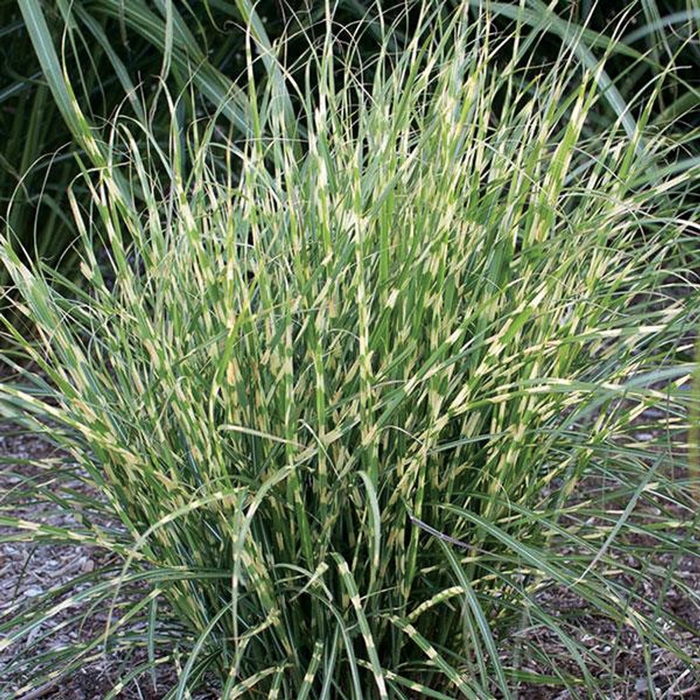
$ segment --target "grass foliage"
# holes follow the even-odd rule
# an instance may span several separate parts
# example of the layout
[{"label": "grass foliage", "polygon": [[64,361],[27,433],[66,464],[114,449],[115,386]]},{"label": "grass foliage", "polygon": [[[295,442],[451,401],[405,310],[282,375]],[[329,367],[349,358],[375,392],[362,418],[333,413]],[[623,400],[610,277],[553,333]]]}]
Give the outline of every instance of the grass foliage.
[{"label": "grass foliage", "polygon": [[[167,698],[180,698],[209,681],[221,697],[341,698],[513,697],[520,681],[556,684],[588,697],[616,681],[618,668],[579,641],[578,622],[543,606],[543,593],[563,586],[619,626],[634,628],[648,656],[659,646],[687,659],[658,623],[665,601],[645,599],[645,580],[681,586],[672,569],[628,566],[624,554],[641,555],[640,534],[656,549],[697,557],[690,483],[682,471],[695,317],[692,239],[698,235],[698,206],[688,193],[699,169],[671,128],[647,127],[662,79],[638,110],[618,104],[620,115],[602,133],[592,126],[611,95],[602,67],[573,35],[547,70],[527,64],[521,29],[494,32],[488,13],[424,14],[404,51],[394,54],[388,27],[383,50],[358,73],[351,51],[337,59],[330,20],[322,41],[309,48],[305,83],[285,79],[273,53],[262,53],[271,78],[259,89],[251,66],[248,78],[251,133],[244,141],[228,140],[215,121],[187,124],[164,92],[171,136],[164,147],[142,119],[117,119],[93,169],[86,166],[78,186],[89,190],[90,201],[72,197],[84,283],[72,283],[39,265],[27,266],[5,238],[0,255],[19,293],[19,308],[38,329],[33,343],[7,322],[7,333],[39,370],[13,365],[23,380],[0,387],[4,416],[44,432],[82,466],[124,528],[113,531],[90,523],[63,531],[3,515],[0,522],[37,541],[83,541],[121,554],[123,568],[92,575],[92,585],[52,606],[49,599],[0,625],[5,642],[19,648],[6,673],[38,685],[59,668],[75,668],[101,648],[145,647],[149,655],[137,672],[175,660],[179,675]],[[113,607],[103,636],[33,659],[20,648],[28,635],[79,600]],[[567,650],[566,659],[548,655],[527,641],[527,630],[549,629]],[[117,603],[118,592],[139,580],[148,586],[130,604]],[[83,115],[73,106],[72,120],[89,134]],[[289,122],[290,103],[301,105],[301,119]]]},{"label": "grass foliage", "polygon": [[[74,156],[86,156],[81,124],[72,119],[73,99],[88,118],[92,130],[102,135],[118,108],[150,123],[154,137],[164,144],[167,137],[168,111],[157,109],[159,91],[152,80],[155,75],[176,95],[189,86],[197,99],[179,104],[190,119],[223,106],[222,122],[245,131],[249,122],[245,90],[245,35],[248,28],[262,46],[285,45],[278,59],[302,81],[304,68],[294,64],[308,34],[322,38],[315,25],[324,18],[327,0],[307,0],[297,7],[282,0],[245,0],[190,3],[96,0],[90,3],[0,0],[0,35],[3,41],[0,74],[0,133],[4,134],[0,162],[0,203],[14,237],[38,259],[49,260],[75,280],[79,264],[68,248],[75,237],[75,226],[67,210],[66,189],[79,171]],[[491,3],[493,23],[503,31],[512,31],[515,22],[523,38],[521,48],[539,62],[556,57],[561,41],[577,44],[579,56],[590,68],[604,52],[609,83],[596,119],[607,125],[641,93],[649,95],[651,85],[663,74],[665,89],[658,95],[649,120],[662,126],[700,125],[700,49],[695,38],[700,24],[700,11],[693,0],[619,0],[545,3],[541,0]],[[369,60],[380,50],[384,23],[397,20],[391,47],[400,49],[418,28],[421,0],[352,0],[333,7],[339,46],[362,19],[365,26],[358,54]],[[460,0],[445,0],[433,5],[446,14],[458,7]],[[478,15],[483,0],[468,2],[473,19]],[[0,284],[7,287],[9,280],[0,269]],[[265,81],[265,70],[259,70],[256,79]],[[90,195],[75,188],[80,199]]]}]

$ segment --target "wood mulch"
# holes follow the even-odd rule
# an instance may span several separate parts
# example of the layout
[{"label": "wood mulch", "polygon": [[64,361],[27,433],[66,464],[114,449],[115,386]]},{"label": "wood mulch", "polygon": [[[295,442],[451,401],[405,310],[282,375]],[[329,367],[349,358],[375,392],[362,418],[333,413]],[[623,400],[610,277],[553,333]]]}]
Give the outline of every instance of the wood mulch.
[{"label": "wood mulch", "polygon": [[[569,591],[560,587],[548,588],[541,594],[540,601],[548,612],[560,620],[570,619],[566,631],[601,658],[610,660],[606,668],[589,668],[591,674],[600,678],[616,677],[623,680],[615,683],[604,697],[613,700],[644,698],[700,700],[700,605],[684,592],[672,587],[666,590],[661,579],[658,590],[642,591],[652,603],[661,595],[677,617],[685,622],[686,630],[668,620],[660,625],[697,662],[689,665],[662,648],[645,649],[631,628],[620,629],[605,617],[588,608]],[[120,562],[110,560],[108,553],[79,544],[71,546],[49,544],[37,546],[29,542],[2,541],[1,537],[9,533],[9,528],[0,528],[0,623],[13,611],[27,605],[54,586],[68,583],[77,576]],[[12,431],[5,426],[0,428],[0,503],[13,502],[12,514],[33,521],[63,527],[75,525],[75,516],[47,501],[41,502],[14,498],[26,478],[44,484],[49,491],[58,488],[45,466],[60,456],[40,438]],[[21,700],[101,700],[135,664],[143,662],[145,652],[127,657],[117,654],[101,654],[68,676],[24,695]],[[47,630],[37,629],[26,640],[24,649],[18,650],[11,646],[0,654],[0,696],[17,691],[21,679],[4,679],[3,667],[17,651],[26,652],[29,646],[34,653],[69,646],[81,638],[92,638],[105,628],[106,612],[92,611],[77,624],[59,625],[69,619],[68,611],[52,618],[53,634],[44,635]],[[523,670],[542,671],[537,661],[537,653],[566,658],[566,648],[555,634],[543,627],[520,631],[517,636],[532,649],[520,662]],[[173,686],[176,676],[173,668],[161,667],[154,682],[151,677],[127,685],[120,696],[126,700],[160,700]],[[679,576],[685,581],[687,589],[700,595],[700,557],[685,556],[677,563]],[[565,691],[539,687],[522,687],[517,696],[522,700],[574,700],[577,696]],[[91,496],[96,496],[77,475],[59,486]],[[660,553],[655,563],[663,568],[673,564],[671,555]],[[647,676],[645,651],[651,662],[652,674]],[[573,661],[568,671],[580,676],[581,672]],[[214,700],[214,694],[202,694],[197,700]],[[651,562],[630,562],[631,566],[648,566]]]}]

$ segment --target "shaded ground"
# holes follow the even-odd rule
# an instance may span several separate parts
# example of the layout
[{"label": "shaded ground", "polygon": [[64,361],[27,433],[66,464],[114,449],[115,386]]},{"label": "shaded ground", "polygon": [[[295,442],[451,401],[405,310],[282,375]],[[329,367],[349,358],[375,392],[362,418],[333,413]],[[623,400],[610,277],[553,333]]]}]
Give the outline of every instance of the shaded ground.
[{"label": "shaded ground", "polygon": [[[600,679],[617,678],[603,697],[615,700],[634,698],[682,698],[700,700],[700,611],[696,602],[684,591],[674,587],[666,588],[660,577],[658,590],[642,591],[652,603],[662,598],[678,620],[661,620],[661,626],[695,662],[688,664],[660,647],[644,647],[631,627],[620,628],[594,610],[589,609],[569,591],[560,587],[551,587],[542,592],[540,599],[549,613],[559,619],[567,633],[593,651],[606,664],[586,669]],[[0,623],[19,607],[28,605],[51,587],[69,582],[77,576],[120,562],[103,551],[78,544],[69,547],[50,544],[38,547],[30,542],[0,542]],[[9,432],[0,433],[0,503],[16,500],[12,515],[60,527],[75,525],[75,517],[48,502],[28,501],[14,498],[26,479],[45,486],[48,493],[58,489],[45,467],[60,457],[38,438]],[[64,679],[24,694],[22,700],[101,700],[130,670],[146,659],[145,650],[130,657],[100,654]],[[107,619],[105,610],[93,610],[78,624],[70,624],[44,636],[45,630],[39,628],[32,633],[26,643],[35,653],[73,644],[101,633]],[[565,646],[555,634],[545,628],[531,628],[517,634],[522,654],[519,669],[541,672],[543,665],[537,660],[544,655],[566,658],[568,654]],[[700,558],[685,556],[675,565],[670,555],[661,552],[653,555],[654,561],[626,562],[632,566],[649,566],[654,564],[662,569],[675,566],[688,591],[700,592]],[[151,678],[127,685],[120,697],[130,700],[160,700],[176,678],[173,668],[161,667],[154,683]],[[524,700],[572,700],[578,697],[570,692],[526,685],[518,695]],[[77,476],[59,485],[89,497],[96,496]],[[16,650],[11,647],[0,653],[0,680],[4,677],[3,668]],[[60,613],[51,624],[58,627],[69,618],[68,613]],[[572,660],[568,669],[572,675],[581,677],[582,670]],[[0,683],[0,694],[17,691],[17,682],[12,687]],[[646,657],[651,661],[652,675],[647,677]],[[0,528],[0,535],[8,535],[8,528]],[[112,524],[105,520],[99,524],[109,528]]]},{"label": "shaded ground", "polygon": [[[52,544],[37,546],[30,542],[0,542],[0,623],[18,609],[30,607],[33,601],[50,589],[105,567],[117,571],[121,563],[119,558],[102,549],[77,543],[71,546]],[[17,495],[26,489],[28,479],[33,487],[44,485],[48,492],[64,493],[68,490],[88,498],[98,496],[79,478],[79,474],[58,484],[47,471],[61,456],[39,438],[10,432],[5,428],[5,433],[0,435],[0,503],[19,500],[11,510],[11,515],[53,526],[69,528],[77,524],[76,516],[49,502],[23,499]],[[97,649],[88,655],[85,663],[68,677],[25,693],[22,700],[41,698],[57,700],[99,700],[116,686],[126,672],[146,659],[145,652],[128,658],[102,653]],[[85,611],[89,613],[78,621],[61,628],[61,624],[71,620],[72,608],[52,618],[52,623],[57,629],[45,637],[46,630],[40,627],[32,631],[24,644],[37,654],[70,646],[81,640],[93,638],[103,632],[109,612],[103,606]],[[161,669],[159,682],[154,690],[152,679],[130,684],[120,696],[128,700],[157,700],[163,696],[162,689],[171,687],[176,674],[170,669]],[[3,667],[17,650],[11,647],[0,653],[0,698],[7,692],[16,692],[19,686],[18,680],[5,685]],[[90,583],[70,587],[71,595],[87,589]],[[106,529],[117,524],[102,518],[98,524]],[[16,531],[0,526],[0,536]]]}]

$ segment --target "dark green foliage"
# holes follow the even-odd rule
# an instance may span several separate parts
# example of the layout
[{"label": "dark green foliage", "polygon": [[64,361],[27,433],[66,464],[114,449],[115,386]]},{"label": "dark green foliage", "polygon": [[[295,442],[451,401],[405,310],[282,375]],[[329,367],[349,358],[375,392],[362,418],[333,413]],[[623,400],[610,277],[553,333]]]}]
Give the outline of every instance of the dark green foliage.
[{"label": "dark green foliage", "polygon": [[[54,44],[60,52],[79,103],[98,132],[117,109],[141,117],[148,115],[154,138],[165,138],[168,116],[149,111],[162,79],[175,96],[188,89],[195,99],[182,102],[184,124],[218,106],[216,97],[245,84],[245,28],[236,4],[215,0],[172,4],[161,2],[98,0],[71,4],[64,0],[42,4]],[[0,90],[0,216],[7,219],[8,229],[31,254],[55,263],[60,259],[69,275],[75,257],[66,253],[76,233],[66,212],[65,189],[79,171],[73,157],[82,151],[55,105],[16,0],[0,0],[1,57]],[[700,46],[692,39],[700,22],[700,11],[692,0],[638,0],[634,2],[560,2],[555,9],[559,20],[543,35],[540,31],[552,18],[541,0],[529,0],[520,18],[535,24],[532,42],[523,57],[523,66],[544,65],[585,25],[590,30],[585,39],[595,57],[609,54],[606,69],[624,104],[635,117],[661,78],[666,81],[651,112],[650,122],[683,130],[699,124]],[[373,3],[347,0],[338,4],[335,16],[337,52],[343,52],[356,37],[359,18],[369,19],[360,39],[365,64],[377,53],[383,28],[397,22],[393,38],[397,52],[416,29],[420,4],[414,0]],[[255,4],[269,41],[274,43],[287,27],[289,36],[282,61],[293,73],[310,42],[321,37],[325,2],[316,0],[289,7],[283,0],[269,0]],[[494,4],[494,22],[508,33],[518,21],[518,2]],[[600,127],[619,116],[604,99],[599,106]],[[670,64],[679,66],[672,74],[663,77]],[[16,205],[6,212],[13,193]],[[444,3],[445,13],[457,2]],[[172,21],[172,37],[168,36],[169,16]],[[481,2],[473,0],[474,14]],[[384,14],[379,22],[378,7]]]}]

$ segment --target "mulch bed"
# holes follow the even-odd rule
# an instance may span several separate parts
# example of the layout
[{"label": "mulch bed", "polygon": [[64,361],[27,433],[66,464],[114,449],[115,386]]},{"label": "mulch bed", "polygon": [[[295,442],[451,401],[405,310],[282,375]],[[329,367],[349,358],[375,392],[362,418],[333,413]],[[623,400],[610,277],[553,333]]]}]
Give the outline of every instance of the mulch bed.
[{"label": "mulch bed", "polygon": [[[588,608],[569,591],[560,587],[547,588],[539,599],[549,613],[561,620],[568,619],[567,632],[610,664],[605,668],[590,668],[591,675],[609,679],[613,667],[618,680],[604,697],[613,700],[651,698],[700,700],[700,605],[683,592],[673,588],[662,590],[663,583],[660,579],[659,590],[645,590],[646,597],[653,602],[662,594],[667,607],[688,626],[685,630],[669,621],[661,625],[697,663],[688,665],[662,648],[647,649],[652,665],[651,678],[647,677],[643,646],[631,628],[620,629],[605,617]],[[19,606],[29,605],[51,587],[69,582],[77,576],[111,564],[109,554],[92,547],[56,545],[37,546],[28,542],[0,542],[0,622]],[[60,455],[38,437],[15,432],[6,426],[0,429],[0,502],[13,498],[25,478],[44,485],[50,490],[57,487],[45,467],[47,461],[59,459]],[[137,652],[134,656],[100,655],[69,676],[23,696],[23,700],[100,700],[118,683],[123,674],[146,658]],[[80,638],[91,638],[104,630],[105,612],[99,610],[87,616],[80,625],[70,624],[44,637],[45,630],[36,630],[25,643],[37,652],[73,644]],[[49,503],[18,499],[12,515],[65,528],[75,524],[74,515]],[[128,684],[120,696],[128,700],[160,700],[175,682],[175,670],[164,666],[159,668],[155,688],[151,677]],[[539,628],[520,631],[517,636],[534,649],[559,658],[568,656],[560,639],[549,630]],[[678,563],[678,572],[690,590],[700,594],[700,557],[685,556]],[[517,696],[522,700],[572,700],[577,697],[568,691],[533,686],[522,688]],[[92,496],[84,482],[77,476],[61,485]],[[541,670],[534,652],[521,660],[521,668],[533,671]],[[3,667],[16,651],[11,647],[0,653],[0,678],[4,678]],[[666,568],[672,564],[670,555],[660,553],[655,563]],[[0,692],[14,692],[20,683],[19,679],[0,687]],[[68,613],[62,613],[51,620],[55,627],[67,619]],[[212,694],[199,696],[198,700],[215,700]],[[580,674],[572,661],[569,671]],[[8,535],[8,528],[0,528],[0,535]],[[640,567],[651,562],[636,562]]]}]

